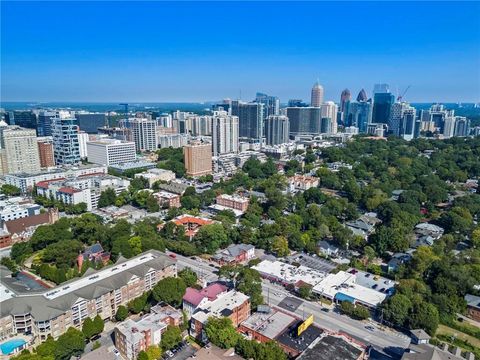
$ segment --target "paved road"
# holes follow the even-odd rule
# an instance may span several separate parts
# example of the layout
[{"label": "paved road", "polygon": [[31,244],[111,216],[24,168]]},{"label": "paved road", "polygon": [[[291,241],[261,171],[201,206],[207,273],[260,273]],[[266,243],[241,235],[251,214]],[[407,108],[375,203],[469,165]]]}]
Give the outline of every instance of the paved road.
[{"label": "paved road", "polygon": [[[388,347],[407,347],[410,341],[409,337],[403,334],[390,329],[381,330],[374,325],[375,331],[370,331],[365,328],[370,323],[358,321],[331,311],[327,312],[321,311],[322,305],[315,302],[308,302],[304,301],[293,313],[300,316],[313,314],[316,325],[322,328],[333,331],[342,331],[353,337],[358,339],[364,343],[369,344],[382,349]],[[179,269],[189,267],[209,282],[217,280],[219,278],[213,273],[216,269],[212,267],[205,261],[198,259],[194,260],[177,254],[177,265]],[[293,297],[286,289],[281,286],[264,280],[262,284],[262,288],[265,301],[268,301],[271,306],[277,306],[286,297]]]}]

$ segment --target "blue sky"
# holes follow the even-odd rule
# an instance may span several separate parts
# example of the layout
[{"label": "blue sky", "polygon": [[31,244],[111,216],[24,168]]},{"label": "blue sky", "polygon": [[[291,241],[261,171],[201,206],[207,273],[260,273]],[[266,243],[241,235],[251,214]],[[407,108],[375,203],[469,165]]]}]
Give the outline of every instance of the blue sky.
[{"label": "blue sky", "polygon": [[354,97],[363,86],[370,97],[374,82],[389,83],[393,93],[412,85],[405,99],[412,101],[480,101],[480,2],[472,2],[164,2],[9,2],[1,1],[1,97],[3,101],[127,101],[134,102],[207,101],[230,97],[250,100],[257,90],[279,96],[284,103],[290,98],[308,99],[311,86],[318,77],[324,87],[326,100],[338,101],[342,89],[349,88]]}]

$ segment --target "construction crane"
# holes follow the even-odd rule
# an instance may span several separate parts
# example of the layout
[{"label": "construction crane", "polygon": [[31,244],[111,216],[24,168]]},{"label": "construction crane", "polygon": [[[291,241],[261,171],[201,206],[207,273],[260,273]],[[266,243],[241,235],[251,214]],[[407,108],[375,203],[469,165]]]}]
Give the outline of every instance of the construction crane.
[{"label": "construction crane", "polygon": [[400,102],[403,98],[411,86],[412,85],[408,85],[406,89],[404,90],[402,94],[397,97],[397,101]]}]

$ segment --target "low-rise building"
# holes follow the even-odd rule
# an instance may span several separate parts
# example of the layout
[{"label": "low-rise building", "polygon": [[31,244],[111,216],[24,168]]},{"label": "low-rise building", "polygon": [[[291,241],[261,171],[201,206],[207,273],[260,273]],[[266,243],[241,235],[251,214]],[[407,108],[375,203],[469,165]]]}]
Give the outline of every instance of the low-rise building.
[{"label": "low-rise building", "polygon": [[247,210],[249,203],[249,199],[238,195],[234,195],[222,194],[216,197],[216,203],[227,208],[229,208],[241,211],[243,213]]},{"label": "low-rise building", "polygon": [[327,256],[335,256],[339,253],[340,249],[334,245],[327,241],[323,240],[321,241],[319,241],[317,245],[318,250],[323,254]]},{"label": "low-rise building", "polygon": [[158,181],[169,182],[175,179],[175,173],[172,171],[163,169],[153,168],[141,173],[135,174],[135,178],[140,178],[140,177],[145,179],[148,180],[150,189],[152,187],[154,183]]},{"label": "low-rise building", "polygon": [[166,330],[168,326],[176,323],[180,324],[181,314],[170,306],[165,308],[157,307],[149,314],[136,321],[129,319],[126,320],[115,327],[115,345],[123,357],[129,360],[136,359],[141,351],[145,351],[149,346],[156,345],[160,343],[162,335]]},{"label": "low-rise building", "polygon": [[366,348],[365,344],[351,338],[344,334],[340,333],[335,334],[331,333],[324,333],[314,342],[309,347],[305,352],[298,357],[299,360],[358,360],[365,359],[366,352]]},{"label": "low-rise building", "polygon": [[468,294],[465,296],[465,300],[467,303],[467,316],[471,318],[476,321],[480,321],[480,296],[470,295],[472,294]]},{"label": "low-rise building", "polygon": [[251,268],[258,271],[262,277],[279,283],[285,286],[290,285],[297,287],[297,284],[315,286],[325,278],[326,274],[302,265],[297,267],[283,262],[277,261],[264,260]]},{"label": "low-rise building", "polygon": [[101,173],[99,174],[92,174],[66,179],[59,179],[41,182],[37,183],[37,194],[47,198],[53,198],[67,205],[76,205],[81,203],[85,203],[89,211],[97,208],[99,198],[102,192],[108,188],[112,188],[118,196],[122,192],[128,189],[130,181],[125,179]]},{"label": "low-rise building", "polygon": [[225,285],[218,283],[213,283],[200,290],[193,288],[187,288],[183,300],[182,306],[183,310],[186,314],[187,318],[190,319],[193,313],[201,306],[205,305],[207,302],[216,300],[218,296],[225,294],[229,290]]},{"label": "low-rise building", "polygon": [[159,192],[152,194],[157,200],[161,208],[177,208],[181,207],[180,195],[179,195],[165,191],[159,191]]},{"label": "low-rise building", "polygon": [[311,188],[318,187],[319,183],[319,178],[311,176],[303,175],[296,175],[288,179],[288,187],[289,191],[293,192],[294,191],[303,191],[307,190]]},{"label": "low-rise building", "polygon": [[67,331],[69,327],[81,328],[85,318],[93,318],[98,314],[103,320],[113,318],[119,306],[124,306],[130,301],[142,295],[153,288],[156,283],[166,277],[174,277],[178,273],[175,260],[157,250],[151,250],[128,260],[120,257],[115,264],[99,270],[90,269],[80,278],[73,279],[54,288],[36,292],[18,293],[12,288],[8,288],[9,292],[2,296],[0,304],[0,337],[12,335],[19,333],[29,333],[43,342],[49,335],[55,339]]},{"label": "low-rise building", "polygon": [[45,212],[39,214],[13,220],[5,221],[3,224],[4,228],[11,236],[11,240],[12,244],[14,243],[28,240],[33,234],[37,227],[41,225],[52,224],[58,220],[59,216],[58,209],[54,208],[50,208]]},{"label": "low-rise building", "polygon": [[202,226],[214,224],[213,220],[206,218],[194,216],[186,214],[183,214],[171,220],[178,226],[183,226],[185,229],[185,235],[191,238],[196,235]]},{"label": "low-rise building", "polygon": [[110,168],[117,172],[121,174],[124,174],[125,172],[143,170],[152,169],[156,167],[156,163],[142,160],[138,160],[136,161],[121,163],[114,165],[110,166]]},{"label": "low-rise building", "polygon": [[236,264],[243,263],[247,262],[255,257],[255,246],[248,244],[233,244],[224,249],[219,249],[212,259],[221,265],[230,264]]},{"label": "low-rise building", "polygon": [[207,341],[207,337],[203,329],[209,318],[214,317],[226,317],[230,319],[234,327],[236,327],[250,316],[250,301],[248,296],[240,292],[233,290],[219,296],[214,301],[209,301],[199,306],[191,318],[190,335],[203,342]]}]

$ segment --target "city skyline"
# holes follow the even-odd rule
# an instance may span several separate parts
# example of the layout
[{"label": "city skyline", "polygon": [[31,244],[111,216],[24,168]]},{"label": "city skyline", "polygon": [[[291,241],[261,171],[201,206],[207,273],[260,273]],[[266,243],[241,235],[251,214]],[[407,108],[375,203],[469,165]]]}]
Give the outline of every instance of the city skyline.
[{"label": "city skyline", "polygon": [[[371,98],[374,83],[388,83],[395,96],[411,85],[405,100],[411,102],[480,102],[480,28],[475,20],[480,4],[475,2],[380,3],[376,2],[308,3],[168,3],[75,3],[2,2],[2,42],[1,101],[78,102],[203,102],[226,98],[252,100],[258,91],[277,96],[285,103],[291,98],[310,99],[310,91],[317,78],[324,89],[324,100],[339,102],[341,91],[347,88],[355,95],[363,88]],[[57,21],[37,23],[38,18],[61,19]],[[335,15],[341,11],[342,21]],[[289,20],[293,26],[284,26]],[[22,26],[15,26],[21,20]]]}]

